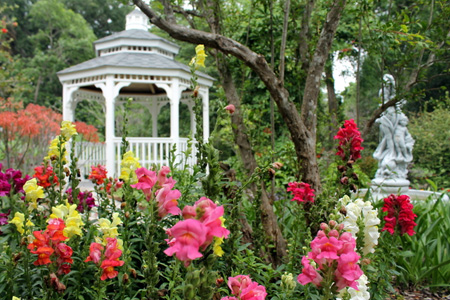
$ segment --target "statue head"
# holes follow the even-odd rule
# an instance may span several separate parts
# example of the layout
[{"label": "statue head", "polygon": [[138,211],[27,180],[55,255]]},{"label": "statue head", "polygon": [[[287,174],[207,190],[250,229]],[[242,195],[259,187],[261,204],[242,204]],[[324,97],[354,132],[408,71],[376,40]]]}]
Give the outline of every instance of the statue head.
[{"label": "statue head", "polygon": [[384,101],[388,101],[391,99],[395,97],[395,81],[393,76],[389,74],[385,74],[383,77],[383,82],[382,89],[380,89],[379,96],[383,98],[383,103]]}]

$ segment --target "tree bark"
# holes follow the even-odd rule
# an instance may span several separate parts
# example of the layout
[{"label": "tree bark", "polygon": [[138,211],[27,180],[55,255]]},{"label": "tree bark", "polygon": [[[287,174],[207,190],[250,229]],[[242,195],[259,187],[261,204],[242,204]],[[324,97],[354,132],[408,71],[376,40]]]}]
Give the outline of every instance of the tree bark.
[{"label": "tree bark", "polygon": [[[227,61],[221,54],[216,54],[216,61],[221,80],[228,102],[235,106],[235,111],[231,116],[231,120],[234,126],[232,128],[234,134],[235,142],[238,146],[240,155],[242,159],[245,169],[248,175],[252,174],[258,166],[253,152],[241,112],[240,107],[240,99],[232,78]],[[275,253],[269,253],[271,262],[278,266],[281,262],[281,260],[286,254],[286,242],[283,237],[277,221],[277,217],[270,202],[265,186],[261,184],[261,203],[260,207],[261,211],[261,219],[264,230],[268,237],[273,243],[276,249]],[[257,185],[253,183],[250,187],[255,195],[257,193]]]},{"label": "tree bark", "polygon": [[332,64],[332,56],[330,56],[330,60],[325,66],[325,81],[327,89],[328,107],[330,118],[329,133],[330,131],[329,140],[331,146],[333,143],[335,134],[337,133],[338,127],[337,117],[338,105],[335,91],[334,80],[332,69],[333,65]]}]

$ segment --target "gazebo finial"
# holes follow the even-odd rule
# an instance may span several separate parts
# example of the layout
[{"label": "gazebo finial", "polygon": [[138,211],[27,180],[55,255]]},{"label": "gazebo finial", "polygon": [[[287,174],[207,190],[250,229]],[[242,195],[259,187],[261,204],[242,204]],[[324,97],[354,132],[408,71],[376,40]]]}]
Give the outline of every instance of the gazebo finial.
[{"label": "gazebo finial", "polygon": [[126,16],[126,30],[138,29],[147,31],[149,26],[148,25],[148,17],[136,7],[135,9]]}]

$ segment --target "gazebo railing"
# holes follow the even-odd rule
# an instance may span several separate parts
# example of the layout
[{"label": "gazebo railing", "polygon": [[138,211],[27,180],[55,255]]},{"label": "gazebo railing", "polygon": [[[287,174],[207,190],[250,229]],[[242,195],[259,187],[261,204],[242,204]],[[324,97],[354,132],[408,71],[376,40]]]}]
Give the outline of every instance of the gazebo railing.
[{"label": "gazebo railing", "polygon": [[91,166],[104,165],[106,164],[106,152],[105,143],[96,143],[83,141],[81,142],[76,142],[75,149],[75,155],[78,159],[78,167],[80,170],[80,174],[83,179],[90,174],[91,170]]},{"label": "gazebo railing", "polygon": [[[162,166],[164,165],[168,165],[172,155],[175,155],[175,162],[180,163],[182,165],[187,164],[188,167],[192,167],[195,162],[194,155],[192,154],[188,157],[186,157],[185,153],[188,148],[188,138],[180,138],[176,141],[171,138],[150,138],[130,137],[126,139],[129,143],[129,148],[139,160],[142,167],[149,168],[154,165]],[[114,138],[114,144],[116,160],[115,168],[116,174],[120,174],[120,170],[121,156],[120,158],[122,138]],[[175,145],[176,145],[176,150],[172,151]],[[195,154],[195,151],[191,152]]]},{"label": "gazebo railing", "polygon": [[[129,143],[129,148],[139,160],[141,166],[148,168],[154,165],[162,166],[169,165],[170,156],[175,154],[175,162],[182,166],[187,165],[188,168],[192,168],[195,163],[195,146],[187,157],[185,154],[189,147],[187,138],[181,138],[176,142],[170,138],[152,138],[130,137],[126,139]],[[106,143],[77,142],[75,149],[75,153],[78,158],[78,165],[83,179],[91,173],[91,166],[106,165]],[[114,138],[115,159],[114,167],[117,178],[120,174],[120,170],[121,156],[120,158],[122,138]],[[175,144],[176,150],[172,151]]]}]

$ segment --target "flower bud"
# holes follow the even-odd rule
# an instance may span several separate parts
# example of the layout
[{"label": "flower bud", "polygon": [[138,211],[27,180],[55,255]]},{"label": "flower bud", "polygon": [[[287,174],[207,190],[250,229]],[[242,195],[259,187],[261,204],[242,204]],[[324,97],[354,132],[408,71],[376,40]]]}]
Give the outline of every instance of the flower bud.
[{"label": "flower bud", "polygon": [[232,104],[230,104],[226,106],[225,109],[226,110],[231,114],[233,114],[235,111],[235,106]]},{"label": "flower bud", "polygon": [[223,284],[224,280],[223,278],[217,278],[216,281],[216,286],[219,287]]},{"label": "flower bud", "polygon": [[126,206],[126,202],[122,202],[120,207],[122,208],[120,209],[124,209]]},{"label": "flower bud", "polygon": [[187,284],[184,289],[184,298],[187,299],[194,299],[195,295],[195,293],[194,288],[192,284]]},{"label": "flower bud", "polygon": [[338,230],[341,231],[344,229],[344,224],[342,223],[338,225]]},{"label": "flower bud", "polygon": [[340,164],[337,168],[340,173],[341,171],[341,173],[345,172],[347,168],[345,166],[341,165]]},{"label": "flower bud", "polygon": [[129,271],[130,273],[133,278],[137,278],[137,273],[135,269],[131,268]]},{"label": "flower bud", "polygon": [[350,189],[352,192],[356,192],[357,190],[357,189],[356,185],[352,183],[351,185],[350,183]]},{"label": "flower bud", "polygon": [[347,215],[347,211],[345,206],[342,206],[339,211],[342,215],[346,216]]},{"label": "flower bud", "polygon": [[283,163],[279,162],[275,162],[271,165],[276,169],[281,169],[282,166],[283,168]]},{"label": "flower bud", "polygon": [[352,178],[356,180],[360,179],[359,178],[357,174],[356,173],[352,173]]},{"label": "flower bud", "polygon": [[125,273],[122,278],[122,280],[123,284],[127,284],[129,282],[129,278],[128,274]]},{"label": "flower bud", "polygon": [[329,226],[333,228],[335,227],[337,223],[335,222],[337,221],[331,220],[329,222]]},{"label": "flower bud", "polygon": [[361,264],[364,265],[369,265],[371,262],[371,260],[367,258],[365,258],[361,260]]},{"label": "flower bud", "polygon": [[340,183],[344,185],[347,185],[349,180],[348,177],[344,176],[346,177],[342,177],[340,180]]},{"label": "flower bud", "polygon": [[339,232],[335,229],[334,229],[332,230],[328,233],[329,238],[330,237],[337,237],[335,238],[339,237]]},{"label": "flower bud", "polygon": [[130,215],[131,214],[127,211],[126,213],[125,211],[125,218],[129,219]]},{"label": "flower bud", "polygon": [[329,226],[325,223],[321,223],[320,226],[320,228],[324,231],[329,230]]},{"label": "flower bud", "polygon": [[200,88],[198,84],[194,89],[193,93],[193,97],[198,97],[199,90]]}]

